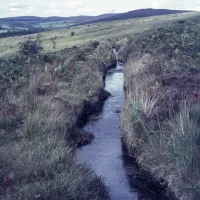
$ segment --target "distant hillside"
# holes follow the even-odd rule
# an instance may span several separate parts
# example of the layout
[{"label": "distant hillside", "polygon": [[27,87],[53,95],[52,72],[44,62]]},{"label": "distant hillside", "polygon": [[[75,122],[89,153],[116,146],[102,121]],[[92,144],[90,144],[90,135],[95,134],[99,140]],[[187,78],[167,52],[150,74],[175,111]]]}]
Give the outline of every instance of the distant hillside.
[{"label": "distant hillside", "polygon": [[12,17],[4,18],[0,18],[0,22],[4,22],[13,21],[11,22],[20,21],[40,21],[44,18],[40,17],[30,16],[21,16],[19,17]]},{"label": "distant hillside", "polygon": [[190,12],[192,11],[176,10],[158,9],[153,9],[150,8],[146,9],[142,9],[131,11],[124,13],[122,13],[110,16],[99,19],[97,19],[81,23],[79,24],[95,23],[111,21],[120,20],[124,20],[134,18],[147,17],[159,15],[174,14],[179,13]]},{"label": "distant hillside", "polygon": [[83,23],[87,23],[87,21],[97,20],[101,20],[103,18],[110,17],[116,15],[116,14],[111,13],[113,14],[105,14],[97,16],[81,16],[63,17],[53,16],[47,17],[27,16],[14,17],[4,18],[0,18],[0,38],[5,37],[11,37],[30,34],[34,33],[38,33],[50,30],[60,29],[64,28],[68,28],[71,26],[75,26],[78,24]]},{"label": "distant hillside", "polygon": [[76,21],[74,22],[79,23],[91,20],[99,20],[106,17],[110,17],[115,15],[117,15],[112,13],[110,14],[105,14],[97,16],[81,16],[63,17],[53,16],[44,18],[46,17],[27,16],[14,17],[4,18],[0,18],[0,23],[4,23],[13,22],[11,23],[20,22],[47,22],[62,21],[66,20],[67,21]]}]

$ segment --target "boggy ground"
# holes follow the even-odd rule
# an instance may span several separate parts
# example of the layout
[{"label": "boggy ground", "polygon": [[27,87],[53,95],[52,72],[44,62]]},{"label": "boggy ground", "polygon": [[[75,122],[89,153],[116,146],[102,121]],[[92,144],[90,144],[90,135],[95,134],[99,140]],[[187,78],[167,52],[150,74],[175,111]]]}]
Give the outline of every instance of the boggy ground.
[{"label": "boggy ground", "polygon": [[200,134],[199,130],[200,126],[200,69],[199,65],[200,61],[200,24],[198,20],[194,22],[190,21],[183,21],[161,28],[149,31],[137,37],[128,38],[126,44],[121,47],[119,51],[119,59],[127,63],[125,71],[125,84],[126,100],[122,115],[123,140],[130,155],[134,157],[142,168],[148,172],[153,177],[155,181],[159,181],[163,185],[167,185],[169,195],[172,191],[177,199],[186,200],[196,200],[200,199],[200,153],[199,149],[200,143]]},{"label": "boggy ground", "polygon": [[87,136],[79,131],[77,124],[84,110],[97,108],[99,102],[109,95],[102,89],[104,84],[103,76],[107,68],[117,63],[112,48],[112,44],[107,41],[105,42],[91,42],[78,48],[74,46],[57,53],[37,55],[37,58],[27,58],[17,55],[1,60],[1,75],[0,134],[0,199],[4,200],[19,199],[75,199],[80,200],[109,199],[107,191],[101,178],[96,176],[87,166],[77,163],[74,155],[76,147],[90,142],[93,138],[93,134],[87,134]]}]

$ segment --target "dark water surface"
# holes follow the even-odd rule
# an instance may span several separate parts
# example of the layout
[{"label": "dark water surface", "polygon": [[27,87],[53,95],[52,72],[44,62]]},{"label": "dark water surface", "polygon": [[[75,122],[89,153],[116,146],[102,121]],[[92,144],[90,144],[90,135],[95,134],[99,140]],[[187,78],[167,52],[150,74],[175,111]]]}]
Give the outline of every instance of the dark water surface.
[{"label": "dark water surface", "polygon": [[124,79],[123,69],[124,67],[122,64],[118,63],[117,67],[109,70],[106,77],[105,84],[105,89],[113,95],[107,100],[106,100],[101,113],[97,115],[93,115],[89,118],[89,122],[85,126],[83,129],[92,133],[95,135],[95,138],[90,145],[80,148],[77,153],[77,156],[80,162],[86,162],[94,171],[98,175],[103,177],[105,181],[106,186],[109,188],[109,192],[111,199],[116,200],[155,200],[138,191],[129,184],[130,174],[128,173],[134,171],[134,169],[124,161],[121,139],[120,120],[121,111],[124,100],[124,93],[123,89]]}]

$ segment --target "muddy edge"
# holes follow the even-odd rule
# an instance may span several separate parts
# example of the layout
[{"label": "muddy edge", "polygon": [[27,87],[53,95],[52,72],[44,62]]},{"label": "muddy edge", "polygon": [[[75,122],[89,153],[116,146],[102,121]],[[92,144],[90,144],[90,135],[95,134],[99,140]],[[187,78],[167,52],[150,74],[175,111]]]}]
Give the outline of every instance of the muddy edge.
[{"label": "muddy edge", "polygon": [[[121,139],[122,143],[122,146],[124,165],[128,164],[132,166],[136,169],[137,169],[137,173],[133,172],[128,175],[129,182],[131,186],[136,183],[137,185],[138,190],[143,191],[148,190],[151,195],[152,195],[158,200],[177,200],[174,195],[172,191],[171,192],[166,184],[164,184],[164,180],[157,180],[147,171],[141,168],[138,163],[136,157],[136,155],[130,155],[123,138]],[[90,101],[84,102],[83,108],[77,120],[76,126],[72,127],[73,131],[77,129],[78,128],[78,141],[76,146],[78,148],[85,145],[89,145],[92,141],[94,139],[94,135],[91,133],[86,132],[81,129],[86,125],[89,120],[89,117],[93,114],[97,114],[101,112],[105,101],[112,95],[103,88],[101,88],[97,91],[97,95],[98,99],[95,103]],[[117,59],[112,65],[107,67],[102,74],[103,83],[105,88],[105,81],[107,73],[108,70],[116,67],[117,63]],[[126,89],[124,86],[125,100],[126,102]]]},{"label": "muddy edge", "polygon": [[98,89],[95,96],[92,97],[95,98],[96,96],[96,100],[95,101],[91,99],[83,102],[83,105],[81,111],[77,117],[75,125],[74,125],[67,130],[72,133],[73,133],[71,141],[73,147],[74,143],[77,148],[85,145],[89,145],[92,141],[94,138],[94,137],[93,133],[89,133],[85,131],[82,130],[82,128],[86,125],[89,120],[89,117],[93,114],[97,114],[101,112],[105,101],[106,100],[112,95],[109,92],[104,89],[105,85],[105,81],[106,75],[108,70],[116,67],[117,63],[117,60],[115,59],[110,66],[105,67],[105,68],[102,72],[102,77],[103,83],[102,87]]}]

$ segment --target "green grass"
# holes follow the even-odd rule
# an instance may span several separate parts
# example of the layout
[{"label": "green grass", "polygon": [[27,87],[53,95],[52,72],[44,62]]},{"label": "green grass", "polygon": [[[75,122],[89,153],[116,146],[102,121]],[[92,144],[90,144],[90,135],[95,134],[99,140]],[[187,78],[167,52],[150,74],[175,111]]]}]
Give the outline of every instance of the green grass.
[{"label": "green grass", "polygon": [[[96,24],[79,26],[73,27],[69,29],[63,29],[46,32],[42,33],[42,39],[44,42],[44,47],[46,52],[59,51],[67,47],[71,47],[75,45],[81,45],[91,40],[113,39],[130,35],[148,30],[152,28],[160,26],[164,26],[174,21],[191,17],[198,16],[200,13],[183,13],[181,14],[177,14],[162,16],[158,16],[147,18],[143,18],[127,20],[118,21],[105,23],[100,23]],[[17,51],[19,41],[23,40],[25,36],[19,36],[21,37],[16,37],[0,39],[0,48],[1,46],[0,58],[8,55],[13,54]],[[56,42],[56,50],[53,49],[51,38],[55,38],[53,37],[57,37]],[[71,32],[75,32],[75,36],[70,36]],[[33,33],[32,38],[37,37]]]},{"label": "green grass", "polygon": [[169,191],[172,191],[178,199],[191,200],[196,200],[200,198],[200,193],[199,189],[200,181],[199,140],[200,136],[199,132],[200,124],[199,118],[200,116],[199,107],[200,103],[199,94],[200,89],[198,83],[200,70],[199,63],[199,44],[200,20],[193,22],[179,23],[162,28],[149,31],[131,39],[121,48],[119,57],[123,60],[127,62],[125,73],[126,101],[122,117],[123,131],[123,139],[131,155],[135,156],[139,164],[146,170],[152,174],[158,181],[163,179],[168,186]]},{"label": "green grass", "polygon": [[[191,144],[197,136],[197,128],[190,125],[188,115],[175,115],[167,121],[167,130],[173,134],[164,136],[162,131],[165,127],[157,121],[148,119],[157,114],[157,103],[164,95],[154,92],[161,87],[161,82],[168,82],[160,75],[169,71],[177,73],[191,73],[198,72],[198,62],[199,44],[196,35],[200,35],[198,25],[179,24],[173,32],[174,26],[164,29],[160,29],[144,34],[135,41],[135,35],[151,28],[166,26],[170,22],[189,18],[199,19],[199,13],[188,13],[155,17],[79,26],[67,29],[46,32],[42,34],[42,40],[45,51],[37,57],[27,59],[21,55],[17,54],[19,41],[24,40],[24,37],[17,37],[0,39],[1,57],[0,89],[1,93],[0,102],[0,195],[0,199],[61,199],[78,200],[109,199],[107,190],[101,178],[96,176],[87,166],[77,163],[75,156],[76,148],[82,137],[76,126],[85,105],[97,105],[99,98],[100,92],[103,87],[103,76],[106,68],[117,63],[112,49],[114,45],[120,49],[120,58],[125,61],[132,56],[134,60],[127,64],[125,75],[128,98],[123,118],[129,147],[137,147],[142,144],[147,147],[148,153],[152,151],[157,154],[152,154],[156,164],[160,163],[165,164],[165,156],[161,158],[156,155],[166,155],[161,151],[156,153],[154,143],[158,141],[157,147],[168,147],[169,138],[177,138],[177,148],[170,144],[170,154],[176,151],[180,154],[182,142],[186,143],[185,137],[177,131],[186,129],[193,133]],[[184,157],[179,156],[180,161],[184,164],[183,170],[188,168],[193,160],[189,159],[185,162]],[[163,41],[166,41],[167,52],[156,53],[163,50]],[[174,125],[184,120],[187,127]],[[141,155],[140,162],[145,167],[147,162]],[[156,73],[149,73],[147,65],[148,63]],[[192,186],[193,192],[187,192],[198,196],[198,191]],[[53,49],[52,39],[56,37],[56,49]],[[186,173],[185,174],[195,183],[200,183]],[[189,34],[193,40],[188,43],[187,38]],[[195,153],[195,148],[184,153]],[[175,187],[179,189],[174,180],[170,178]],[[176,163],[177,169],[182,164]],[[71,32],[75,32],[75,36],[71,36]],[[180,37],[180,31],[185,33]],[[169,58],[171,54],[176,57]],[[162,109],[158,111],[166,113]],[[33,39],[37,36],[31,35]],[[170,92],[168,98],[172,97]],[[165,104],[165,99],[161,99]],[[133,123],[137,129],[133,128]],[[178,158],[174,156],[172,160]],[[163,174],[162,170],[159,174]]]},{"label": "green grass", "polygon": [[[0,152],[0,199],[61,199],[78,200],[109,199],[107,190],[101,177],[97,177],[85,164],[78,164],[75,155],[76,148],[82,137],[76,126],[85,105],[86,104],[98,104],[99,92],[103,86],[103,74],[107,67],[114,64],[116,62],[111,43],[90,43],[78,48],[65,49],[65,50],[56,54],[46,55],[50,59],[45,61],[43,56],[32,60],[18,57],[1,63],[4,65],[3,76],[3,82],[7,90],[4,97],[0,105],[0,137],[1,141]],[[14,79],[10,78],[10,73],[16,66],[20,66],[19,72],[26,68],[23,73],[16,74]],[[23,78],[23,84],[20,83]]]}]

